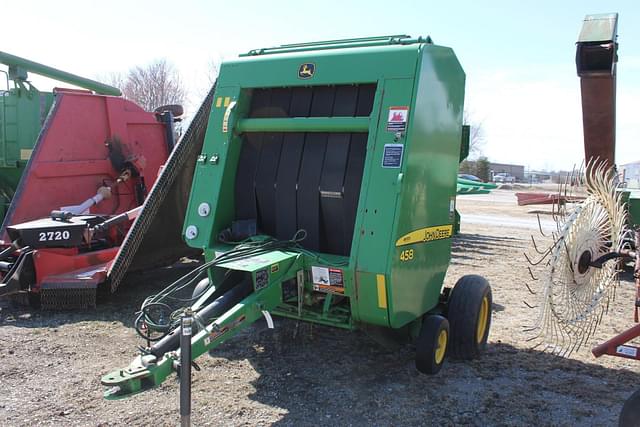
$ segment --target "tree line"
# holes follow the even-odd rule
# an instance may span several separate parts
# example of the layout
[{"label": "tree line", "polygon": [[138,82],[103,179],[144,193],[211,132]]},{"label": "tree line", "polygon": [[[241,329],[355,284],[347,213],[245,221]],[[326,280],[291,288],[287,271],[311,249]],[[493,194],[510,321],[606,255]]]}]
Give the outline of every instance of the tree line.
[{"label": "tree line", "polygon": [[176,104],[184,105],[187,99],[187,89],[177,69],[166,59],[159,59],[142,66],[135,66],[124,73],[111,73],[98,79],[121,90],[125,98],[134,102],[147,111],[153,111],[157,108],[165,105]]}]

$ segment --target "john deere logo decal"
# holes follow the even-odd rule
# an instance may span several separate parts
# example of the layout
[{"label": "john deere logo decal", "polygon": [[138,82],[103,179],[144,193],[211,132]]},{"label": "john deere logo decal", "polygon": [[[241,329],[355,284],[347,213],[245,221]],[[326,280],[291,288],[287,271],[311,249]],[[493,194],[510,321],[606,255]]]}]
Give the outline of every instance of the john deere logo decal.
[{"label": "john deere logo decal", "polygon": [[299,78],[304,79],[308,79],[312,77],[313,77],[315,70],[315,64],[311,63],[305,63],[301,65],[300,65],[298,73]]}]

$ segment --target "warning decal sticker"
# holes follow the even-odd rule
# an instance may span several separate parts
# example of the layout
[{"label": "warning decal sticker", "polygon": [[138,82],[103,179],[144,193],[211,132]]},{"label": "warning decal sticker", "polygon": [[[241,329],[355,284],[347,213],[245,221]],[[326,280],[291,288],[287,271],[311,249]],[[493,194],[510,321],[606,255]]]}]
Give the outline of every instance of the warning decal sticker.
[{"label": "warning decal sticker", "polygon": [[387,131],[398,132],[402,132],[406,130],[406,126],[408,117],[408,106],[395,106],[389,108],[388,120],[387,125]]},{"label": "warning decal sticker", "polygon": [[635,358],[637,355],[638,349],[632,346],[621,345],[616,348],[616,353],[624,355]]},{"label": "warning decal sticker", "polygon": [[329,292],[333,293],[344,294],[344,286],[343,271],[339,269],[322,267],[312,266],[312,273],[313,289],[316,291]]},{"label": "warning decal sticker", "polygon": [[404,147],[402,144],[385,144],[384,147],[382,163],[382,168],[400,168],[402,163]]},{"label": "warning decal sticker", "polygon": [[206,347],[214,340],[220,337],[233,329],[241,324],[246,318],[246,316],[242,315],[236,319],[228,324],[220,328],[215,328],[211,331],[210,335],[204,338],[204,343]]},{"label": "warning decal sticker", "polygon": [[264,288],[268,285],[269,280],[269,276],[266,268],[256,271],[255,276],[255,289],[256,291]]}]

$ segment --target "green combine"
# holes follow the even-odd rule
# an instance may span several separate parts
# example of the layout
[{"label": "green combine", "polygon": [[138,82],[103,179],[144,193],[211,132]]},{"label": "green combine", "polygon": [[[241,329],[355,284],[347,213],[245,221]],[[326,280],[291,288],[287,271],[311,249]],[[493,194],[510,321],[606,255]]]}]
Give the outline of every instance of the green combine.
[{"label": "green combine", "polygon": [[434,44],[429,37],[386,36],[288,45],[251,51],[238,59],[223,63],[213,96],[206,101],[211,107],[202,150],[197,158],[183,230],[184,239],[191,247],[204,250],[206,262],[161,292],[145,300],[135,326],[148,343],[130,365],[101,377],[108,399],[122,398],[157,386],[178,369],[189,369],[192,359],[212,350],[263,316],[272,327],[272,315],[346,329],[393,330],[398,337],[416,344],[416,368],[429,375],[439,371],[447,355],[461,359],[476,358],[486,346],[491,320],[492,295],[488,281],[477,275],[463,276],[452,289],[442,287],[451,256],[451,240],[454,229],[458,163],[464,146],[462,126],[465,75],[452,49]]},{"label": "green combine", "polygon": [[104,84],[0,51],[0,63],[8,66],[6,71],[0,69],[0,75],[4,74],[6,85],[0,85],[0,221],[3,219],[44,124],[48,114],[54,102],[54,93],[40,91],[29,81],[28,72],[40,75],[77,86],[100,94],[121,96],[120,90]]}]

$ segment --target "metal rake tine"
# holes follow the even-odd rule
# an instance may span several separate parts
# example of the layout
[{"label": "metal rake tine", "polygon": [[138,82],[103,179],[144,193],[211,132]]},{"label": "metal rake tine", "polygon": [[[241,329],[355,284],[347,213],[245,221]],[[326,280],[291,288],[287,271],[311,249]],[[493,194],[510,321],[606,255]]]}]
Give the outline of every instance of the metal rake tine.
[{"label": "metal rake tine", "polygon": [[556,200],[552,201],[552,212],[551,210],[552,219],[557,222],[558,220],[556,213]]},{"label": "metal rake tine", "polygon": [[538,225],[540,234],[544,237],[549,237],[543,233],[541,223],[540,219],[540,215],[536,213]]},{"label": "metal rake tine", "polygon": [[[536,337],[532,337],[525,340],[526,342],[530,342],[535,340],[539,338],[538,336],[534,336]],[[540,346],[541,344],[542,343],[537,343],[535,346],[531,347],[531,350],[533,350]]]},{"label": "metal rake tine", "polygon": [[548,255],[548,253],[545,255],[540,259],[536,262],[535,263],[531,261],[529,257],[527,256],[526,252],[523,252],[524,255],[527,260],[530,264],[535,266],[536,265],[540,264]]},{"label": "metal rake tine", "polygon": [[[531,346],[531,350],[534,350],[542,345],[542,343],[540,342],[538,343],[532,347]],[[529,342],[532,341],[538,338],[539,337],[535,337],[531,338],[529,338],[529,339],[525,341]],[[544,350],[545,349],[541,350],[544,351]]]},{"label": "metal rake tine", "polygon": [[551,250],[551,248],[549,248],[545,251],[544,252],[539,250],[537,247],[537,245],[535,239],[533,235],[531,235],[531,238],[534,249],[538,254],[542,255]]},{"label": "metal rake tine", "polygon": [[525,282],[525,285],[529,291],[532,295],[537,295],[537,293],[532,290],[527,282]]}]

